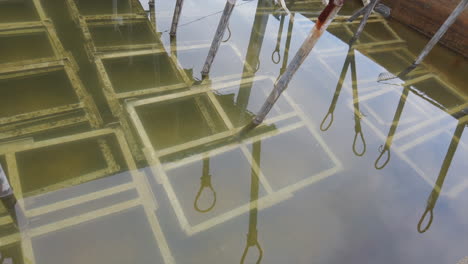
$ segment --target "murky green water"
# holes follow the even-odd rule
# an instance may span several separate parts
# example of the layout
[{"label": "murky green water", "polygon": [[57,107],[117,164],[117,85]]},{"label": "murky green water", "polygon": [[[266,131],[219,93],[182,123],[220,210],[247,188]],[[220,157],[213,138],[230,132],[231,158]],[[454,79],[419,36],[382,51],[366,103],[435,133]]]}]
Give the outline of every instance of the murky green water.
[{"label": "murky green water", "polygon": [[[47,0],[0,1],[0,163],[11,187],[2,182],[2,205],[0,211],[0,264],[134,263],[465,263],[468,256],[468,137],[463,133],[468,120],[460,111],[468,108],[467,60],[442,47],[436,47],[424,63],[405,79],[377,82],[378,74],[389,71],[395,75],[409,65],[428,40],[395,22],[372,15],[359,41],[351,49],[347,43],[357,28],[358,23],[345,23],[341,17],[331,25],[299,69],[263,124],[239,140],[235,139],[236,132],[254,117],[309,33],[323,6],[319,0],[285,1],[294,19],[279,6],[268,0],[238,1],[207,78],[202,79],[201,72],[225,4],[223,0],[185,0],[176,37],[169,36],[175,1],[157,0],[153,11],[146,0]],[[360,1],[349,1],[339,14],[346,18],[361,6]]]}]

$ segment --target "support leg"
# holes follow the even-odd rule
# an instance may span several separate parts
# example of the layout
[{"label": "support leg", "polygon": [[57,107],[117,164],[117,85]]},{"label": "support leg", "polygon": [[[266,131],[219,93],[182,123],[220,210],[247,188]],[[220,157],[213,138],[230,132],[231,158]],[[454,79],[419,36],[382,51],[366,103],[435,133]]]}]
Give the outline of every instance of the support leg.
[{"label": "support leg", "polygon": [[176,5],[174,11],[173,18],[171,26],[170,34],[171,36],[175,36],[177,32],[177,29],[182,8],[184,0],[177,0]]},{"label": "support leg", "polygon": [[369,17],[371,13],[380,0],[372,0],[372,2],[368,5],[365,7],[367,8],[364,13],[363,17],[357,30],[355,34],[350,41],[350,45],[352,45],[359,37],[364,29],[364,28],[367,23]]},{"label": "support leg", "polygon": [[399,74],[398,77],[404,77],[418,66],[430,52],[433,48],[439,41],[449,28],[456,20],[466,7],[468,3],[468,0],[462,0],[443,24],[436,33],[431,39],[417,58],[411,66],[410,66]]}]

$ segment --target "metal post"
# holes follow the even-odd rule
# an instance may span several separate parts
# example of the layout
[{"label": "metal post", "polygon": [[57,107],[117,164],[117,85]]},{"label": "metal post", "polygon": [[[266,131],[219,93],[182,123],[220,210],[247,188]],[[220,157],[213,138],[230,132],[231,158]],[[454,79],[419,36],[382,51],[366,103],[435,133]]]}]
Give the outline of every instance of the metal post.
[{"label": "metal post", "polygon": [[[263,255],[263,251],[259,243],[258,238],[257,222],[258,212],[259,183],[259,179],[252,166],[251,173],[251,181],[250,200],[249,223],[249,228],[247,236],[247,242],[240,263],[243,264],[248,252],[250,247],[256,247],[259,253],[256,263],[258,264],[261,262]],[[253,142],[253,147],[252,151],[253,159],[256,163],[257,166],[260,166],[261,146],[261,141]]]},{"label": "metal post", "polygon": [[287,87],[291,79],[314,47],[318,40],[344,4],[344,0],[336,0],[330,1],[329,5],[322,11],[318,19],[311,32],[298,51],[286,70],[285,73],[280,76],[279,80],[275,83],[274,88],[259,112],[251,122],[240,131],[240,135],[247,133],[256,127],[261,124],[282,93]]},{"label": "metal post", "polygon": [[446,32],[451,25],[455,22],[457,18],[462,12],[466,7],[468,3],[468,0],[462,0],[443,24],[436,33],[431,39],[417,58],[413,63],[413,64],[399,74],[398,77],[403,77],[416,68],[424,59],[428,55],[432,49],[439,41]]},{"label": "metal post", "polygon": [[364,28],[367,23],[369,17],[371,13],[380,0],[372,0],[372,2],[365,7],[367,8],[365,12],[358,28],[354,36],[351,38],[350,43],[351,44],[353,44],[359,37],[364,29]]},{"label": "metal post", "polygon": [[218,25],[217,30],[213,39],[208,55],[201,73],[204,78],[208,76],[213,62],[217,52],[220,45],[229,21],[230,17],[235,6],[236,0],[227,0],[222,16]]},{"label": "metal post", "polygon": [[176,3],[176,5],[174,11],[173,18],[171,26],[171,29],[169,34],[172,36],[175,36],[177,32],[177,29],[183,4],[184,0],[177,0]]},{"label": "metal post", "polygon": [[468,4],[468,0],[462,0],[454,10],[435,34],[431,39],[417,58],[413,63],[413,64],[408,67],[401,72],[396,76],[389,72],[384,72],[379,74],[378,78],[378,82],[397,78],[401,79],[407,76],[407,75],[421,64],[424,59],[430,52],[433,48],[439,41],[446,32],[451,25],[456,21],[457,17],[461,14]]},{"label": "metal post", "polygon": [[[433,210],[436,204],[441,191],[448,171],[458,146],[458,144],[463,133],[465,126],[465,122],[460,120],[455,131],[450,144],[442,166],[440,170],[439,175],[432,191],[428,199],[426,209],[421,218],[418,224],[417,228],[419,233],[423,233],[427,231],[430,227],[432,223],[433,219]],[[429,213],[429,219],[427,224],[422,230],[422,224],[428,213]]]}]

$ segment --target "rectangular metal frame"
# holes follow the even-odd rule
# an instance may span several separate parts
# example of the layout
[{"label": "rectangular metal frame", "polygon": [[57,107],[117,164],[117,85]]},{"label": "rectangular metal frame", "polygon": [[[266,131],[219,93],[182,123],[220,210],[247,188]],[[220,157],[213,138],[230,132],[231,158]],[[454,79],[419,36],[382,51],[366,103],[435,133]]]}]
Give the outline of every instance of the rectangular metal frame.
[{"label": "rectangular metal frame", "polygon": [[40,63],[64,58],[68,58],[72,61],[76,68],[78,68],[73,58],[69,52],[66,52],[59,39],[55,30],[55,29],[50,20],[42,20],[44,21],[32,22],[26,22],[6,24],[0,24],[0,36],[7,36],[24,35],[40,33],[44,33],[47,37],[54,55],[53,57],[48,57],[37,59],[25,60],[17,62],[7,63],[1,63],[2,68],[16,67],[22,65]]},{"label": "rectangular metal frame", "polygon": [[[0,118],[0,139],[32,134],[54,128],[58,128],[80,123],[89,123],[91,127],[96,128],[102,126],[102,120],[95,104],[92,98],[87,92],[77,74],[77,70],[72,62],[67,58],[64,59],[6,68],[0,70],[0,79],[8,79],[12,78],[32,76],[36,74],[59,71],[63,70],[68,78],[77,98],[77,102],[72,104],[48,108],[32,112],[20,114],[8,117]],[[38,119],[42,122],[37,123]]]},{"label": "rectangular metal frame", "polygon": [[[191,236],[220,224],[247,212],[251,209],[249,203],[243,205],[194,226],[190,225],[178,199],[171,185],[166,172],[185,164],[201,160],[208,155],[217,155],[235,149],[240,149],[245,157],[256,172],[262,185],[267,192],[265,196],[259,199],[257,205],[260,210],[271,206],[289,198],[297,191],[328,177],[342,170],[342,164],[326,145],[315,128],[302,111],[287,93],[283,93],[284,97],[294,111],[265,120],[265,124],[271,124],[279,121],[299,119],[300,120],[277,130],[264,133],[245,140],[241,143],[235,142],[177,161],[164,164],[160,161],[162,157],[211,142],[232,137],[242,128],[235,127],[214,95],[214,91],[260,80],[271,80],[273,84],[276,78],[265,76],[221,83],[217,83],[211,87],[202,85],[185,92],[152,98],[127,102],[127,110],[136,129],[140,136],[144,146],[143,151],[157,182],[163,185],[178,219],[180,225],[187,235]],[[206,94],[224,123],[227,129],[226,131],[185,143],[156,151],[153,147],[140,119],[135,109],[138,106],[173,100],[200,94]],[[288,186],[275,191],[252,157],[247,147],[248,144],[294,130],[305,126],[334,163],[333,167]],[[266,96],[268,91],[264,91]]]},{"label": "rectangular metal frame", "polygon": [[[140,150],[139,144],[128,120],[128,115],[123,108],[122,101],[131,98],[141,98],[155,95],[156,94],[164,92],[170,92],[179,90],[188,89],[194,81],[189,78],[175,55],[169,56],[164,48],[160,49],[125,51],[109,53],[104,54],[104,53],[95,54],[95,63],[101,84],[103,87],[105,97],[113,115],[119,119],[126,133],[133,152],[137,157],[138,160],[143,159]],[[111,59],[137,56],[154,55],[156,54],[167,55],[171,62],[170,65],[181,81],[180,83],[171,85],[149,88],[140,90],[136,90],[128,92],[117,92],[113,86],[104,64],[106,59]],[[180,52],[204,48],[209,49],[209,44],[200,44],[196,45],[178,47],[177,51]],[[215,80],[221,81],[238,75],[230,75]],[[237,49],[229,44],[225,44],[233,48],[234,52],[239,55],[239,53]]]},{"label": "rectangular metal frame", "polygon": [[[101,52],[110,52],[122,50],[154,49],[159,49],[163,47],[163,43],[159,42],[159,37],[154,26],[150,21],[139,1],[135,0],[128,0],[131,6],[135,8],[135,12],[122,14],[110,14],[88,15],[82,15],[74,1],[75,0],[65,0],[69,12],[73,20],[80,30],[85,42],[85,50],[90,61],[94,63],[94,54]],[[133,45],[127,45],[103,48],[100,48],[96,46],[90,32],[89,25],[96,25],[122,24],[123,23],[131,24],[132,23],[144,23],[151,29],[150,32],[154,35],[154,39],[157,40],[155,44]]]},{"label": "rectangular metal frame", "polygon": [[[96,128],[102,126],[102,120],[95,104],[92,98],[87,92],[77,74],[79,68],[72,55],[65,50],[50,19],[47,17],[39,0],[32,0],[39,17],[39,21],[31,22],[5,23],[0,24],[0,36],[19,35],[25,35],[33,33],[43,32],[47,37],[54,55],[53,57],[28,60],[24,60],[19,62],[0,64],[0,79],[14,78],[20,76],[25,76],[54,71],[64,69],[78,99],[78,103],[74,104],[51,108],[0,119],[0,140],[18,136],[29,135],[51,129],[64,127],[81,123],[89,123],[91,127]],[[79,114],[80,111],[85,114]]]},{"label": "rectangular metal frame", "polygon": [[[20,142],[16,144],[0,146],[0,153],[6,153],[8,164],[8,169],[10,176],[12,185],[16,192],[20,190],[16,166],[14,157],[14,153],[70,142],[89,139],[97,139],[114,135],[131,176],[131,182],[123,183],[101,190],[95,191],[47,205],[31,209],[25,211],[27,217],[32,217],[42,215],[61,210],[95,200],[131,190],[136,190],[138,193],[138,197],[103,208],[87,212],[55,222],[24,230],[19,233],[0,238],[0,246],[21,242],[24,258],[35,264],[31,239],[35,237],[40,236],[60,230],[132,208],[142,206],[144,209],[146,216],[165,263],[174,263],[174,260],[156,215],[158,205],[154,195],[150,187],[145,174],[138,169],[124,135],[120,128],[105,128],[103,129],[47,140],[35,142]],[[12,222],[2,218],[0,223]],[[24,206],[24,200],[19,200],[19,203]],[[110,150],[107,150],[106,155],[111,155]],[[78,178],[75,182],[81,183]],[[91,180],[87,178],[86,181]]]}]

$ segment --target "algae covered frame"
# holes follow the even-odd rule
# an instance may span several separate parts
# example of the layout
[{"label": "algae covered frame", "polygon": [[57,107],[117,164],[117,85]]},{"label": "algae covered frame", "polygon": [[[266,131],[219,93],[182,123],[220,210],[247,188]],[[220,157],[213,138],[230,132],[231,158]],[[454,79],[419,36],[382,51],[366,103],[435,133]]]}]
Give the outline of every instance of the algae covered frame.
[{"label": "algae covered frame", "polygon": [[[40,21],[11,23],[4,23],[0,24],[0,37],[5,37],[23,35],[27,35],[41,33],[45,35],[53,55],[54,56],[3,64],[0,71],[0,79],[5,79],[21,77],[25,77],[62,70],[64,70],[78,100],[75,104],[61,106],[42,109],[34,112],[1,118],[0,123],[2,126],[0,133],[0,139],[7,139],[16,136],[29,135],[55,128],[59,128],[81,123],[89,123],[91,127],[97,128],[102,125],[102,120],[92,98],[87,92],[77,74],[79,69],[73,57],[69,52],[65,51],[52,23],[46,16],[39,0],[33,0],[36,10],[39,15]],[[33,118],[39,118],[41,122],[31,122]],[[76,114],[80,110],[84,111],[84,114]]]},{"label": "algae covered frame", "polygon": [[[76,25],[79,27],[85,42],[85,50],[90,61],[94,62],[95,58],[95,54],[102,52],[109,52],[126,50],[153,49],[159,49],[163,48],[163,44],[159,41],[159,34],[156,33],[156,29],[153,23],[148,18],[145,11],[137,0],[129,0],[130,5],[135,9],[131,13],[115,14],[83,15],[82,16],[74,0],[67,0],[66,4],[70,14]],[[142,24],[149,30],[148,32],[153,39],[152,43],[123,45],[103,47],[98,47],[96,44],[90,31],[90,27],[94,27],[114,25],[114,26],[123,25],[131,25],[134,24]]]},{"label": "algae covered frame", "polygon": [[[275,79],[268,76],[258,76],[239,80],[220,82],[216,82],[211,86],[197,85],[188,91],[157,97],[127,102],[127,110],[144,146],[143,151],[157,182],[163,185],[178,219],[180,225],[187,235],[191,236],[209,229],[245,213],[250,210],[249,202],[222,214],[195,225],[191,225],[171,184],[167,173],[168,171],[193,162],[200,161],[209,156],[215,156],[235,149],[239,149],[259,178],[260,183],[268,194],[258,200],[257,206],[259,210],[272,206],[291,197],[297,191],[318,182],[323,179],[335,174],[342,170],[342,164],[326,145],[315,128],[300,108],[287,93],[283,93],[284,98],[293,110],[290,112],[267,119],[259,128],[285,120],[288,124],[275,130],[264,132],[239,142],[228,140],[231,136],[235,136],[241,127],[236,128],[212,92],[223,89],[262,80],[268,80],[273,84]],[[137,112],[136,107],[184,98],[203,94],[206,94],[215,108],[217,115],[221,117],[228,130],[188,142],[158,150],[155,150]],[[275,191],[252,157],[248,149],[248,144],[293,131],[299,128],[306,128],[308,132],[319,144],[331,161],[332,167]],[[160,159],[166,156],[223,139],[227,139],[227,143],[215,148],[180,160],[164,163]],[[268,91],[264,91],[266,96]]]},{"label": "algae covered frame", "polygon": [[[175,263],[156,215],[158,204],[143,172],[139,171],[131,153],[123,132],[117,127],[115,128],[106,128],[48,140],[34,142],[30,140],[23,140],[7,145],[0,145],[0,153],[6,156],[8,168],[12,185],[15,191],[20,190],[16,165],[14,156],[15,152],[24,151],[62,144],[68,142],[95,139],[99,140],[105,137],[114,136],[126,166],[130,172],[131,182],[122,182],[97,190],[88,191],[78,196],[71,196],[64,200],[55,201],[46,205],[25,210],[25,214],[28,218],[37,217],[87,203],[131,190],[137,190],[138,196],[97,209],[93,209],[84,213],[42,225],[27,228],[19,233],[13,234],[0,238],[0,247],[21,242],[23,255],[31,263],[35,263],[32,241],[34,237],[42,236],[80,224],[91,221],[136,207],[143,207],[153,235],[158,246],[165,263]],[[7,217],[0,218],[0,223],[7,224],[12,221]],[[105,172],[113,172],[106,169],[102,172],[96,172],[96,176],[104,176]],[[25,200],[19,198],[19,204],[24,208]],[[81,183],[78,178],[73,182]],[[106,155],[112,155],[109,151]],[[88,178],[84,181],[92,180]],[[25,199],[35,199],[35,197]]]},{"label": "algae covered frame", "polygon": [[[64,59],[9,68],[0,70],[0,80],[16,78],[25,78],[39,74],[43,74],[61,71],[64,72],[77,99],[76,103],[58,106],[42,109],[32,112],[19,114],[12,116],[0,118],[0,123],[3,127],[0,130],[0,139],[7,139],[13,137],[33,134],[55,128],[63,127],[81,123],[89,123],[91,127],[96,128],[102,126],[102,121],[93,100],[83,86],[77,74],[73,63],[67,58]],[[42,121],[39,123],[35,122],[38,118]]]}]

